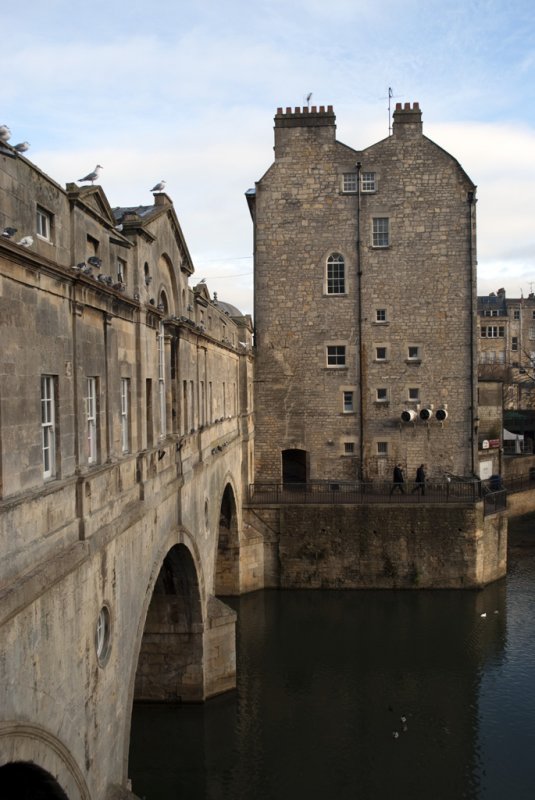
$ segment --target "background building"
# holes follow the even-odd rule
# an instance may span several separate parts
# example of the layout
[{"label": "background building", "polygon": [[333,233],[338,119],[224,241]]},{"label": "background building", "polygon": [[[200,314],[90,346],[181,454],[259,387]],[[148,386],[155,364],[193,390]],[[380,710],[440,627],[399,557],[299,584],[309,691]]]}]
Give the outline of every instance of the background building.
[{"label": "background building", "polygon": [[475,197],[473,184],[454,158],[422,134],[421,110],[417,104],[396,105],[392,136],[359,152],[337,141],[333,108],[279,109],[275,117],[275,161],[247,196],[254,222],[255,244],[255,333],[256,337],[255,396],[256,481],[300,481],[368,479],[390,479],[394,464],[401,462],[411,478],[422,461],[435,478],[450,472],[462,476],[477,473],[477,444],[474,426],[477,416]]}]

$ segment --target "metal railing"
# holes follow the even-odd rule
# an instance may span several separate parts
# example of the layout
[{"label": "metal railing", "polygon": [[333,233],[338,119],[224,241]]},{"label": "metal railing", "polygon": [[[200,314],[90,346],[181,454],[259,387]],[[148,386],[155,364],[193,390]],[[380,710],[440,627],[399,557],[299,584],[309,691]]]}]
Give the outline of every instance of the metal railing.
[{"label": "metal railing", "polygon": [[349,503],[356,504],[381,503],[404,504],[432,503],[441,504],[450,502],[471,504],[480,500],[488,494],[494,494],[493,490],[486,491],[482,483],[476,480],[457,481],[428,482],[423,489],[414,482],[407,482],[395,486],[390,482],[346,482],[333,480],[307,483],[257,483],[249,485],[249,503],[256,505],[285,504],[340,504]]}]

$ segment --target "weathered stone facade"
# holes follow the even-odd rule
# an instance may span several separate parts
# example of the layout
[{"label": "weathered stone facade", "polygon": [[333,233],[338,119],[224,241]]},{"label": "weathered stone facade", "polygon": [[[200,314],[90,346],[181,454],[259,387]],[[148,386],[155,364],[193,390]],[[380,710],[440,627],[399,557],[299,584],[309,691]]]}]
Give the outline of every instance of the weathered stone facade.
[{"label": "weathered stone facade", "polygon": [[[466,476],[475,473],[476,363],[475,187],[455,159],[423,135],[419,105],[397,105],[392,136],[360,152],[337,142],[333,108],[279,109],[275,117],[275,162],[247,195],[254,221],[255,241],[255,329],[257,356],[255,368],[255,481],[343,479],[390,479],[394,463],[402,462],[411,478],[418,464],[425,462],[434,479],[448,472]],[[420,412],[428,407],[429,420],[421,421]]]},{"label": "weathered stone facade", "polygon": [[[251,482],[253,457],[251,320],[229,305],[211,298],[204,284],[189,287],[193,265],[171,201],[165,194],[155,194],[154,205],[112,210],[101,187],[68,185],[65,191],[6,144],[0,154],[0,286],[0,546],[0,710],[0,766],[11,761],[38,765],[71,798],[103,798],[126,786],[130,719],[133,697],[155,700],[201,700],[235,686],[235,612],[214,597],[263,587],[263,554],[259,538],[243,532],[242,488]],[[19,242],[30,233],[33,240],[27,248]]]}]

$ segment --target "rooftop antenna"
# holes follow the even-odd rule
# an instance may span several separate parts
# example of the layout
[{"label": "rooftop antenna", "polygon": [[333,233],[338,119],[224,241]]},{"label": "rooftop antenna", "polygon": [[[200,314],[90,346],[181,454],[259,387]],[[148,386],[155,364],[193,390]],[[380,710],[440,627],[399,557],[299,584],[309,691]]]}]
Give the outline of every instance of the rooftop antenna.
[{"label": "rooftop antenna", "polygon": [[310,108],[310,101],[312,96],[312,92],[309,92],[306,97],[306,100],[307,108]]},{"label": "rooftop antenna", "polygon": [[390,87],[388,87],[388,133],[390,137],[392,134],[392,125],[391,106],[391,102],[393,98],[398,97],[393,94],[393,89]]}]

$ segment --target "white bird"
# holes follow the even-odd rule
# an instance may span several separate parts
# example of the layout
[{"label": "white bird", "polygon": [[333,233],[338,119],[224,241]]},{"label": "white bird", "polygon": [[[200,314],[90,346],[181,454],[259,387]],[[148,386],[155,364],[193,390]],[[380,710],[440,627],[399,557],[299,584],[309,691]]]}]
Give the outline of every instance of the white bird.
[{"label": "white bird", "polygon": [[486,618],[487,615],[486,612],[484,612],[480,614],[481,619],[482,618]]},{"label": "white bird", "polygon": [[94,171],[90,173],[86,176],[78,180],[81,182],[89,181],[93,184],[98,179],[100,172],[103,168],[101,165],[97,164]]},{"label": "white bird", "polygon": [[153,192],[162,192],[164,189],[166,185],[166,180],[162,180],[154,186],[150,191]]},{"label": "white bird", "polygon": [[25,236],[16,243],[19,245],[25,247],[30,247],[32,246],[34,241],[32,236],[28,235],[26,236]]},{"label": "white bird", "polygon": [[30,147],[30,143],[26,141],[25,141],[15,145],[14,148],[18,153],[22,153],[26,152],[29,148]]},{"label": "white bird", "polygon": [[9,140],[11,136],[11,132],[8,126],[4,124],[0,126],[0,141],[5,142]]}]

